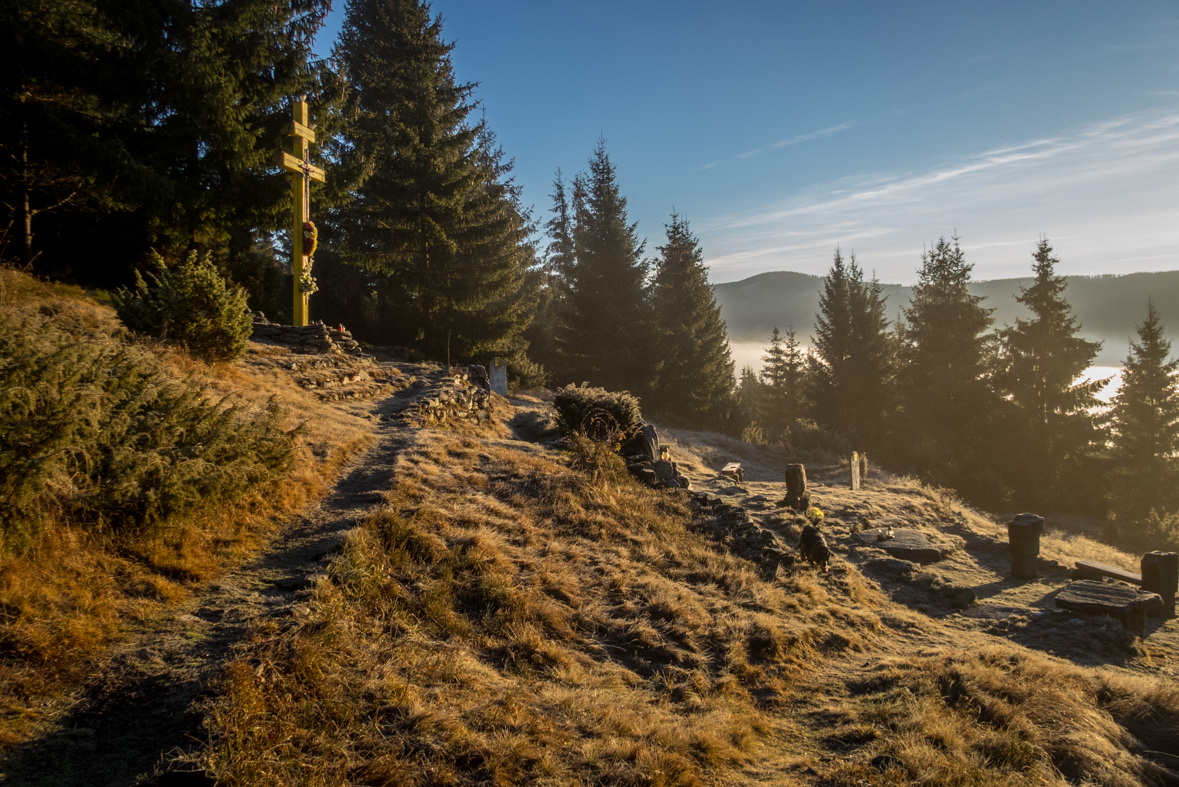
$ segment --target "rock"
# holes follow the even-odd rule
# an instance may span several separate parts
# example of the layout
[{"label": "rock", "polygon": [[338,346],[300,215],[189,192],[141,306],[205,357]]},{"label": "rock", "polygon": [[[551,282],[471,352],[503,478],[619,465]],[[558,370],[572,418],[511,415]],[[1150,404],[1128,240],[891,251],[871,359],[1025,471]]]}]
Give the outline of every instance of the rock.
[{"label": "rock", "polygon": [[1108,615],[1119,619],[1126,630],[1139,636],[1144,636],[1146,611],[1163,603],[1161,597],[1153,593],[1144,593],[1131,586],[1116,582],[1104,582],[1092,580],[1073,581],[1056,595],[1056,606],[1071,611]]},{"label": "rock", "polygon": [[490,380],[486,368],[481,365],[475,364],[467,367],[466,372],[469,380],[472,384],[490,392]]},{"label": "rock", "polygon": [[924,535],[917,531],[905,529],[893,529],[893,538],[873,543],[874,545],[884,550],[894,557],[903,560],[923,564],[938,562],[946,557],[945,553],[932,545]]},{"label": "rock", "polygon": [[977,595],[973,588],[967,587],[962,587],[946,586],[939,591],[947,603],[956,608],[963,609],[970,607],[977,601]]},{"label": "rock", "polygon": [[919,566],[915,563],[909,561],[893,558],[875,558],[865,562],[865,567],[877,570],[890,575],[899,576],[919,571]]},{"label": "rock", "polygon": [[640,482],[649,486],[654,486],[660,483],[660,480],[653,470],[642,467],[633,473],[634,477]]}]

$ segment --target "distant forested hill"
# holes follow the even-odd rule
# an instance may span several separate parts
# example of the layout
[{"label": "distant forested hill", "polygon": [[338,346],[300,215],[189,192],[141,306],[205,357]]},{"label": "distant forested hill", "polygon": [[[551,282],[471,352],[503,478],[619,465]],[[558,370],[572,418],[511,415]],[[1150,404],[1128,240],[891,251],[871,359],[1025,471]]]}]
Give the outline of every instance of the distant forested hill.
[{"label": "distant forested hill", "polygon": [[[1145,315],[1147,297],[1152,298],[1162,317],[1168,335],[1179,349],[1179,271],[1117,275],[1068,277],[1066,295],[1081,323],[1085,337],[1104,342],[1097,365],[1121,365],[1127,353],[1129,338]],[[781,330],[792,324],[801,341],[806,342],[813,329],[823,277],[784,271],[763,273],[741,281],[716,285],[716,294],[732,342],[765,341],[776,324]],[[1012,324],[1016,318],[1026,316],[1026,311],[1015,299],[1020,287],[1030,284],[1031,278],[982,281],[971,284],[972,293],[987,297],[984,305],[993,309],[997,324]],[[907,305],[911,290],[908,286],[884,284],[889,316],[897,319],[902,305]]]}]

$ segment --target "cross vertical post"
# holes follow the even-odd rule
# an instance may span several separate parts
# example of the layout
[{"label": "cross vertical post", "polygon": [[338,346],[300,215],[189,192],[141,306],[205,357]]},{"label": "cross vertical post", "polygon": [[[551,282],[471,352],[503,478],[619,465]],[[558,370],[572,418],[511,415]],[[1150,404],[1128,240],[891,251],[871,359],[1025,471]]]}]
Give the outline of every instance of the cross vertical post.
[{"label": "cross vertical post", "polygon": [[[309,215],[309,200],[306,191],[306,177],[292,178],[293,192],[293,214],[292,255],[293,287],[293,315],[292,324],[296,326],[307,326],[309,318],[309,295],[302,290],[302,279],[307,260],[303,247],[303,225]],[[308,156],[309,140],[292,133],[292,152],[301,162],[305,162]],[[306,101],[299,100],[293,103],[293,119],[296,125],[308,126],[308,110]]]},{"label": "cross vertical post", "polygon": [[292,325],[307,326],[310,293],[305,285],[310,279],[310,249],[304,248],[304,226],[310,219],[310,181],[325,182],[325,174],[323,170],[310,164],[308,157],[308,145],[315,141],[315,133],[309,124],[308,104],[303,97],[293,102],[292,148],[290,153],[280,152],[277,163],[292,174],[293,198],[292,249],[293,297]]}]

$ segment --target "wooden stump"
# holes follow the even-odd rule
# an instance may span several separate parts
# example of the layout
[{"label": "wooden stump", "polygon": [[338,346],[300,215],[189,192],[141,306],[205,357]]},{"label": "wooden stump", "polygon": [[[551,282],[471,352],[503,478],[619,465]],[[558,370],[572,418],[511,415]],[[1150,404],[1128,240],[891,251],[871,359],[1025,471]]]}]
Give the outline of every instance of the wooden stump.
[{"label": "wooden stump", "polygon": [[806,479],[805,468],[804,464],[788,464],[785,471],[785,482],[788,490],[783,504],[797,510],[805,511],[805,507],[809,502]]},{"label": "wooden stump", "polygon": [[1154,551],[1144,555],[1141,560],[1142,585],[1144,590],[1159,594],[1164,601],[1160,614],[1165,618],[1176,617],[1176,594],[1179,589],[1179,553]]},{"label": "wooden stump", "polygon": [[861,487],[860,461],[858,452],[853,452],[851,456],[850,465],[850,487],[852,491],[859,491]]},{"label": "wooden stump", "polygon": [[1038,577],[1037,567],[1040,536],[1042,535],[1044,519],[1033,514],[1024,513],[1016,516],[1008,526],[1009,541],[1012,563],[1012,577],[1018,579],[1034,579]]}]

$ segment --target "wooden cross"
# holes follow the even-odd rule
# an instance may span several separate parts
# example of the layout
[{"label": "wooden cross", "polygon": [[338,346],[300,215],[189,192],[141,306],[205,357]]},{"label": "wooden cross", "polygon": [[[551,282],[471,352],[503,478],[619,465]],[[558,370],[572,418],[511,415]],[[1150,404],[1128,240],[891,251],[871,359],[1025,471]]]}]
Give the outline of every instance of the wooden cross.
[{"label": "wooden cross", "polygon": [[305,291],[303,284],[304,272],[309,276],[311,263],[309,255],[304,253],[303,240],[303,224],[310,220],[309,184],[311,180],[325,182],[325,173],[323,169],[313,166],[308,159],[308,146],[315,141],[315,131],[309,127],[308,105],[304,99],[293,102],[293,127],[289,135],[293,138],[292,153],[280,152],[277,163],[297,177],[293,178],[293,219],[292,250],[293,294],[293,313],[292,324],[296,326],[307,326],[308,320],[309,292]]}]

